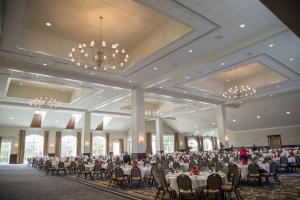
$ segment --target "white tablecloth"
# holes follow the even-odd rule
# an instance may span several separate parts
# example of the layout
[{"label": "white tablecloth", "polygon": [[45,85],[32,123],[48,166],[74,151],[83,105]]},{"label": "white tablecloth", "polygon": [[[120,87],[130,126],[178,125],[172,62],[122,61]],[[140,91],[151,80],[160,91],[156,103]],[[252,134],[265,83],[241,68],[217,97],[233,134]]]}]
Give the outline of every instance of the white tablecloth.
[{"label": "white tablecloth", "polygon": [[[191,178],[192,184],[193,189],[195,189],[199,187],[202,187],[207,185],[207,182],[208,176],[212,174],[213,173],[205,172],[200,172],[200,175],[190,175],[190,173],[188,172],[184,172],[183,174],[185,174],[189,176]],[[182,174],[182,171],[178,173],[173,173],[175,174],[169,173],[166,175],[166,179],[167,183],[170,183],[170,187],[176,191],[178,192],[177,177]],[[222,173],[219,173],[219,174],[221,177],[224,185],[226,183],[227,179],[226,175]]]},{"label": "white tablecloth", "polygon": [[[143,176],[150,176],[151,171],[151,167],[150,166],[148,167],[140,167],[142,179],[145,177]],[[129,176],[131,175],[131,171],[132,167],[130,166],[126,166],[124,167],[120,167],[123,169],[124,175],[128,175]]]},{"label": "white tablecloth", "polygon": [[93,171],[95,165],[93,164],[85,164],[85,170],[88,171]]},{"label": "white tablecloth", "polygon": [[[238,164],[238,166],[241,171],[241,176],[243,179],[246,178],[249,172],[248,167],[248,165],[246,165]],[[259,166],[259,168],[264,170],[268,172],[270,171],[270,167],[267,163],[263,163],[259,162],[257,163]]]}]

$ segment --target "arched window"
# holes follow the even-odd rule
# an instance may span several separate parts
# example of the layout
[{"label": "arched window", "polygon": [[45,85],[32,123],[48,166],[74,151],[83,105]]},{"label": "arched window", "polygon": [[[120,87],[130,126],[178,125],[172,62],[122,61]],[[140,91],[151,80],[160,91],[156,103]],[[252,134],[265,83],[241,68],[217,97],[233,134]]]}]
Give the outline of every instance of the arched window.
[{"label": "arched window", "polygon": [[204,144],[204,151],[209,151],[213,150],[212,146],[212,142],[210,138],[205,138],[203,142]]},{"label": "arched window", "polygon": [[76,156],[76,144],[77,146],[76,141],[77,143],[76,138],[77,137],[70,135],[65,135],[67,136],[63,136],[61,140],[61,156],[64,157],[72,156]]},{"label": "arched window", "polygon": [[164,152],[169,153],[174,152],[174,135],[164,135],[163,138]]},{"label": "arched window", "polygon": [[189,138],[188,141],[188,146],[190,149],[190,151],[198,151],[198,143],[195,138]]},{"label": "arched window", "polygon": [[43,152],[44,138],[42,136],[38,135],[29,135],[25,137],[25,146],[24,157],[24,161],[27,162],[27,158],[41,156],[43,156]]},{"label": "arched window", "polygon": [[93,149],[92,147],[93,151],[93,155],[105,155],[106,153],[106,142],[104,137],[100,136],[96,136],[94,137],[93,138]]}]

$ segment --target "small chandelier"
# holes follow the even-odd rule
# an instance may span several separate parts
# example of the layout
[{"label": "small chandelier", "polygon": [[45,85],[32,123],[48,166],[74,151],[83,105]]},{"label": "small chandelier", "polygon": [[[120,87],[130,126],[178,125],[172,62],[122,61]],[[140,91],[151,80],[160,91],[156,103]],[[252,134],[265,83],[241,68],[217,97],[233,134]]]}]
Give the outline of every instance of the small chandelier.
[{"label": "small chandelier", "polygon": [[120,45],[117,43],[111,45],[111,46],[107,47],[106,41],[102,40],[102,26],[103,16],[99,17],[100,21],[99,39],[100,40],[96,42],[92,40],[88,44],[84,43],[78,45],[78,48],[72,48],[68,56],[71,62],[77,67],[81,69],[93,71],[104,71],[108,70],[115,71],[121,70],[118,68],[124,68],[128,64],[129,56],[124,48],[120,48]]},{"label": "small chandelier", "polygon": [[158,118],[160,113],[158,111],[154,110],[146,110],[145,113],[145,119],[148,120],[156,118]]},{"label": "small chandelier", "polygon": [[60,102],[53,98],[43,97],[39,97],[34,99],[29,102],[30,106],[32,106],[36,108],[43,109],[54,109],[62,104],[60,103],[62,102]]},{"label": "small chandelier", "polygon": [[[228,99],[240,99],[245,98],[250,96],[255,95],[256,91],[256,89],[252,88],[248,85],[240,85],[238,80],[237,79],[237,84],[234,86],[229,88],[223,93],[222,94],[223,98]],[[235,71],[237,77],[237,68]]]}]

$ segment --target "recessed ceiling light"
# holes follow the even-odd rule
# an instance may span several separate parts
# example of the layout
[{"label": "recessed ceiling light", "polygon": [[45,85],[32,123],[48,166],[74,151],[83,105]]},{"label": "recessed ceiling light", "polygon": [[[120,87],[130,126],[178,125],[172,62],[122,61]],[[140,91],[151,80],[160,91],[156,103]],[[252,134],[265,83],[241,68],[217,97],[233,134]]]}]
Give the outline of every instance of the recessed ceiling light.
[{"label": "recessed ceiling light", "polygon": [[244,28],[245,26],[245,24],[241,24],[240,27],[240,28]]},{"label": "recessed ceiling light", "polygon": [[191,49],[190,48],[189,53],[192,53],[194,51]]},{"label": "recessed ceiling light", "polygon": [[191,77],[187,76],[184,78],[188,79]]},{"label": "recessed ceiling light", "polygon": [[43,63],[43,66],[47,66],[47,63]]},{"label": "recessed ceiling light", "polygon": [[257,118],[258,119],[260,119],[262,117],[258,115]]},{"label": "recessed ceiling light", "polygon": [[225,80],[228,82],[230,82],[230,79]]},{"label": "recessed ceiling light", "polygon": [[292,113],[290,111],[286,111],[286,114],[290,115],[288,114]]},{"label": "recessed ceiling light", "polygon": [[195,128],[199,126],[198,125],[194,125]]},{"label": "recessed ceiling light", "polygon": [[236,122],[236,120],[234,119],[231,121]]},{"label": "recessed ceiling light", "polygon": [[293,61],[294,59],[293,58],[289,58],[289,61]]},{"label": "recessed ceiling light", "polygon": [[271,94],[268,96],[272,97],[274,95]]},{"label": "recessed ceiling light", "polygon": [[10,117],[10,120],[13,120],[14,118],[15,117]]},{"label": "recessed ceiling light", "polygon": [[127,81],[130,83],[132,83],[132,80]]},{"label": "recessed ceiling light", "polygon": [[272,47],[274,46],[274,44],[270,44],[267,46]]},{"label": "recessed ceiling light", "polygon": [[92,73],[91,71],[90,75],[94,75],[93,71]]},{"label": "recessed ceiling light", "polygon": [[18,84],[21,86],[24,84],[21,82]]},{"label": "recessed ceiling light", "polygon": [[58,123],[60,121],[57,120],[54,122]]},{"label": "recessed ceiling light", "polygon": [[212,122],[212,125],[215,125],[215,122]]},{"label": "recessed ceiling light", "polygon": [[184,93],[187,93],[187,91],[184,91]]},{"label": "recessed ceiling light", "polygon": [[276,88],[280,88],[279,84],[278,86],[277,84]]},{"label": "recessed ceiling light", "polygon": [[162,86],[159,86],[160,89],[162,89]]},{"label": "recessed ceiling light", "polygon": [[222,61],[221,66],[224,66],[226,64],[223,62]]},{"label": "recessed ceiling light", "polygon": [[51,26],[51,23],[50,22],[46,22],[45,25],[49,27]]},{"label": "recessed ceiling light", "polygon": [[153,70],[157,70],[159,68],[155,67],[154,66]]}]

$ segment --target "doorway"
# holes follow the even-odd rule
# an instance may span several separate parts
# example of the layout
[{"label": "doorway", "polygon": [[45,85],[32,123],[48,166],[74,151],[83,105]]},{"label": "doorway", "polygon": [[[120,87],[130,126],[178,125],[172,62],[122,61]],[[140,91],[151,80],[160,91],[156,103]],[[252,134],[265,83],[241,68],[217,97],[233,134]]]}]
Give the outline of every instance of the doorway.
[{"label": "doorway", "polygon": [[281,148],[281,136],[279,135],[269,135],[268,138],[269,145],[271,149],[276,149]]}]

